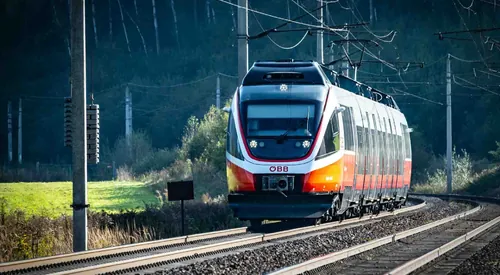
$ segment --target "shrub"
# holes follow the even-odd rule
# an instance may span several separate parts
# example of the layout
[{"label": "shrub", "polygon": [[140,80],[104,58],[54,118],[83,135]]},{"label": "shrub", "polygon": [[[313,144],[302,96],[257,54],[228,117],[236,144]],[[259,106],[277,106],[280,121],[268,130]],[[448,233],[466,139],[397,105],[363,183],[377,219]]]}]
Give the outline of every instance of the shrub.
[{"label": "shrub", "polygon": [[132,170],[135,175],[142,175],[148,172],[153,171],[160,171],[165,168],[171,165],[176,159],[178,155],[178,149],[159,149],[161,150],[156,150],[149,154],[144,156],[143,158],[132,166]]},{"label": "shrub", "polygon": [[[463,190],[468,187],[474,178],[474,174],[472,168],[472,162],[468,153],[463,149],[461,155],[457,154],[455,148],[452,153],[452,162],[453,180],[452,185],[454,191]],[[446,191],[447,179],[446,170],[441,168],[435,168],[435,172],[432,174],[428,174],[428,178],[426,183],[412,186],[415,192],[430,193],[442,193]],[[435,166],[445,167],[446,163],[446,157],[441,157],[441,162]]]},{"label": "shrub", "polygon": [[[20,210],[7,214],[6,209],[6,200],[0,197],[0,262],[14,261],[47,256],[72,252],[72,218],[68,216],[62,216],[56,219],[52,219],[42,216],[28,216]],[[146,205],[144,211],[137,212],[132,210],[125,211],[121,213],[109,214],[105,212],[89,212],[88,221],[88,243],[89,249],[93,249],[147,241],[163,238],[175,237],[181,235],[181,226],[180,203],[165,203],[161,208]],[[208,201],[206,203],[190,201],[185,203],[186,226],[188,234],[192,234],[238,227],[247,225],[232,216],[232,213],[224,199],[219,197]]]},{"label": "shrub", "polygon": [[500,166],[496,166],[496,167],[484,170],[479,173],[474,179],[472,183],[463,190],[463,193],[473,195],[489,196],[500,197],[500,187],[499,183],[500,177]]}]

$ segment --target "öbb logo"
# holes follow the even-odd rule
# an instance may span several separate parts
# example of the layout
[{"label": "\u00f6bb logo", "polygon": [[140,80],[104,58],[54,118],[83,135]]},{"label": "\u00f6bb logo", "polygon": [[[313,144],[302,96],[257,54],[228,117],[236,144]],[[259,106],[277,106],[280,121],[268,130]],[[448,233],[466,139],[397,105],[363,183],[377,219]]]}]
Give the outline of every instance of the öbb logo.
[{"label": "\u00f6bb logo", "polygon": [[270,172],[288,172],[288,166],[270,166],[269,168]]}]

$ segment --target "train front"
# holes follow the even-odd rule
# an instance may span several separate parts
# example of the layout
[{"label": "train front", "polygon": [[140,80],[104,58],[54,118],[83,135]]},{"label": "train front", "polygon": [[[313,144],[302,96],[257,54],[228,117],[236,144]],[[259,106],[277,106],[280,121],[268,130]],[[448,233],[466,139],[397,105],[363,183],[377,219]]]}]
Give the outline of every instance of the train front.
[{"label": "train front", "polygon": [[259,221],[266,219],[309,219],[321,217],[332,205],[333,196],[332,192],[318,192],[322,187],[315,186],[311,179],[315,156],[319,149],[316,141],[320,139],[321,121],[328,94],[325,77],[320,72],[316,62],[256,62],[249,71],[234,96],[230,110],[228,126],[226,161],[229,194],[228,201],[236,217],[242,220]]}]

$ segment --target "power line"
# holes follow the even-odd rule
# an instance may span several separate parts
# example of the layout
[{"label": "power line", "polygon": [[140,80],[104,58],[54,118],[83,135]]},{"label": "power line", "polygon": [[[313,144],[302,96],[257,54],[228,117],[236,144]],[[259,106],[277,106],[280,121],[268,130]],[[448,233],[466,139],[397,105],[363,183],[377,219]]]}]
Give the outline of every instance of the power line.
[{"label": "power line", "polygon": [[435,101],[419,96],[408,92],[397,89],[393,87],[390,87],[395,91],[400,92],[406,95],[412,96],[416,98],[418,98],[425,101],[439,105],[445,106],[444,105],[444,104],[440,102]]},{"label": "power line", "polygon": [[464,19],[460,13],[457,6],[455,2],[455,0],[453,0],[453,4],[458,14],[461,19],[462,22],[469,34],[474,43],[474,44],[479,55],[486,67],[488,67],[488,66],[485,61],[483,56],[480,51],[475,40],[470,31],[470,30],[467,25]]},{"label": "power line", "polygon": [[[372,52],[365,48],[364,51],[373,58],[380,61],[383,64],[393,70],[397,71],[397,69],[393,66],[384,60],[381,59],[374,55]],[[306,10],[303,6],[296,2],[292,0],[295,4],[303,10],[309,13],[310,16],[314,18],[317,22],[320,22],[320,20],[312,14]],[[363,51],[362,49],[355,44],[352,44],[352,47],[353,46],[359,50]],[[335,31],[333,31],[333,32],[342,37],[340,34]],[[330,19],[333,23],[333,19],[331,17],[331,13],[330,15]],[[357,38],[355,36],[351,34],[355,39]]]},{"label": "power line", "polygon": [[[389,34],[383,35],[377,35],[373,33],[370,29],[365,26],[362,27],[377,39],[383,42],[388,43],[392,43],[395,37],[397,32],[393,30],[388,33]],[[360,16],[361,20],[357,17],[353,9],[351,7],[351,12],[353,15],[358,21],[362,22],[364,21],[362,16],[359,10],[352,0],[352,6],[356,9]],[[391,40],[384,40],[384,38],[391,36],[391,35],[393,36],[389,39]]]},{"label": "power line", "polygon": [[[327,26],[317,26],[297,21],[295,21],[277,16],[269,14],[252,9],[235,4],[224,0],[217,0],[220,2],[234,6],[243,9],[272,18],[280,20],[287,22],[305,26],[315,28],[321,28],[325,30],[331,31],[335,31],[335,30]],[[336,31],[344,31],[343,29],[339,29]]]},{"label": "power line", "polygon": [[[283,46],[280,45],[276,42],[268,35],[265,36],[273,43],[273,44],[281,49],[286,50],[291,50],[295,48],[301,44],[309,33],[309,31],[306,31],[301,39],[294,45],[289,47]],[[267,33],[267,31],[265,30],[260,22],[254,12],[252,12],[253,15],[258,24],[264,33]],[[249,6],[251,7],[250,4]]]},{"label": "power line", "polygon": [[457,76],[453,76],[454,81],[456,84],[456,82],[455,78],[460,79],[460,80],[469,84],[480,89],[495,95],[500,96],[500,94],[492,91],[483,87],[477,85],[469,81],[464,79]]},{"label": "power line", "polygon": [[140,84],[128,82],[127,85],[138,87],[147,88],[159,89],[168,88],[173,88],[177,87],[186,86],[198,83],[217,76],[217,74],[213,74],[200,79],[188,82],[170,85],[161,86],[147,85]]}]

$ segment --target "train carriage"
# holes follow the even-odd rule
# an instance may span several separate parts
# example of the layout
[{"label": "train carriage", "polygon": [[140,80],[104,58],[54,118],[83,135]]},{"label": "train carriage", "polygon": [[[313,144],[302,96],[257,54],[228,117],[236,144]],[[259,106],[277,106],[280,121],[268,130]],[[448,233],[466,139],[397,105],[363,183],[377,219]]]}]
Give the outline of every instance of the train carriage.
[{"label": "train carriage", "polygon": [[393,208],[405,203],[411,175],[411,150],[408,124],[393,98],[377,90],[323,67],[314,61],[290,61],[259,61],[254,63],[235,93],[230,108],[225,108],[229,113],[226,156],[228,187],[228,202],[237,218],[258,223],[265,219],[287,220],[296,219],[329,220],[338,215],[362,214],[366,209],[378,211],[382,208]]}]

